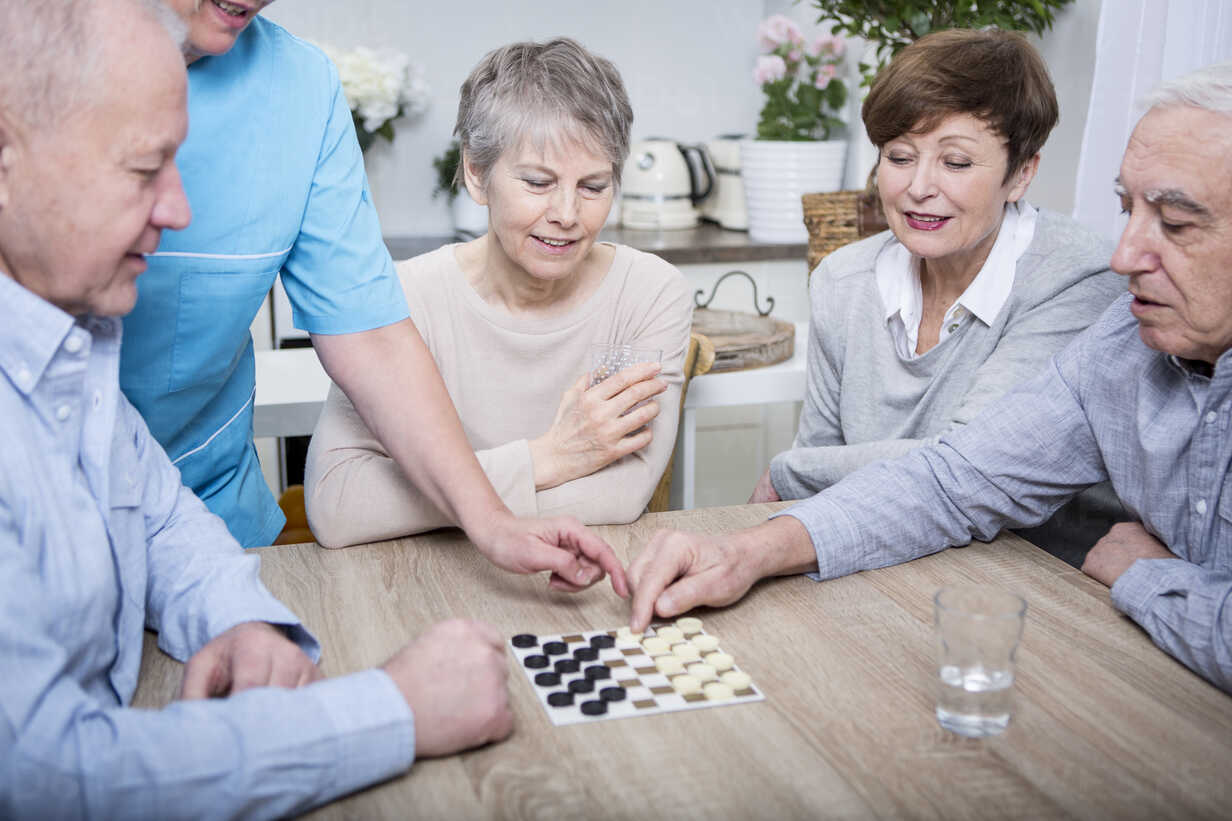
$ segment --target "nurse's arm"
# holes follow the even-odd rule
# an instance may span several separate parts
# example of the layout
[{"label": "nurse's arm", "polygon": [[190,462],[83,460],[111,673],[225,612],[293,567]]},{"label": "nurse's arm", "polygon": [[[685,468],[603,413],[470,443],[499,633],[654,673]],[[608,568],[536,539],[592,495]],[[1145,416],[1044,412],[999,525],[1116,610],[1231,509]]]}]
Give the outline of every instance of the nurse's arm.
[{"label": "nurse's arm", "polygon": [[623,568],[609,546],[574,519],[525,520],[514,517],[496,493],[480,467],[433,360],[411,319],[363,332],[333,335],[312,334],[313,345],[328,375],[349,398],[361,418],[405,474],[442,512],[451,517],[492,563],[518,574],[551,570],[551,585],[560,590],[579,591],[610,573],[617,594],[628,595]]}]

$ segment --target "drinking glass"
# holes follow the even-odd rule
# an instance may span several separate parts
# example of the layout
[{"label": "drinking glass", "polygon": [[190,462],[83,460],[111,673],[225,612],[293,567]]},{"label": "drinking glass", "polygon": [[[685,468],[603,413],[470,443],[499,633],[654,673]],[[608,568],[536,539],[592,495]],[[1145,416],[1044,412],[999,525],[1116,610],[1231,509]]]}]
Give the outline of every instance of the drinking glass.
[{"label": "drinking glass", "polygon": [[1027,604],[1020,596],[992,588],[976,586],[945,586],[934,595],[934,624],[938,653],[938,693],[936,716],[943,729],[968,737],[983,737],[1004,732],[1011,718],[1015,655],[1022,634]]},{"label": "drinking glass", "polygon": [[592,387],[612,375],[635,364],[647,362],[661,363],[663,350],[636,348],[629,345],[609,343],[593,344],[590,349],[590,376],[588,387]]}]

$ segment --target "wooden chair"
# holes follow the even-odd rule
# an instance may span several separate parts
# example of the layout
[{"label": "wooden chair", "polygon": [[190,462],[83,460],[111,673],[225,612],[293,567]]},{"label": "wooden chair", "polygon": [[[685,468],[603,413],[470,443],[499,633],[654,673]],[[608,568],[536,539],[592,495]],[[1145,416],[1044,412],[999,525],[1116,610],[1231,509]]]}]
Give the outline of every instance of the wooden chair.
[{"label": "wooden chair", "polygon": [[[715,357],[714,344],[705,336],[696,332],[691,332],[689,345],[683,366],[683,380],[681,388],[679,415],[678,419],[683,417],[684,405],[689,383],[693,377],[708,372],[714,363]],[[675,448],[674,446],[665,470],[658,483],[647,507],[648,512],[661,512],[669,509]]]},{"label": "wooden chair", "polygon": [[287,487],[277,501],[287,519],[286,525],[275,541],[275,545],[317,542],[311,531],[306,516],[304,493],[304,487],[301,483]]}]

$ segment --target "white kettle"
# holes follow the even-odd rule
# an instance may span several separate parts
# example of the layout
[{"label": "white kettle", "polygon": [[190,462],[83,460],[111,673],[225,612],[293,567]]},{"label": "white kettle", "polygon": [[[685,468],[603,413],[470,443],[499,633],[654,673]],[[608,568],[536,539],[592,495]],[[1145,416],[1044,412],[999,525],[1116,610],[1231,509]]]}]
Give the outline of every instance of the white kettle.
[{"label": "white kettle", "polygon": [[703,146],[681,144],[669,139],[654,138],[634,143],[624,167],[621,189],[621,222],[626,227],[640,229],[680,229],[696,227],[699,215],[696,206],[711,193],[715,176],[710,158]]}]

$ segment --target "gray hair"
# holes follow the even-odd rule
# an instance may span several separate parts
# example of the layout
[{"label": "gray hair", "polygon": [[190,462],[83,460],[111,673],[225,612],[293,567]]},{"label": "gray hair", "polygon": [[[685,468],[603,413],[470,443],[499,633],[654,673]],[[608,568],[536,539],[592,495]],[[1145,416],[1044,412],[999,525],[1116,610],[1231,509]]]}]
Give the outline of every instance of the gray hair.
[{"label": "gray hair", "polygon": [[1189,73],[1156,88],[1142,101],[1147,110],[1157,107],[1188,106],[1199,108],[1213,113],[1232,114],[1232,61],[1205,67]]},{"label": "gray hair", "polygon": [[[0,31],[4,31],[5,70],[0,73],[0,113],[33,129],[51,129],[66,117],[83,109],[96,97],[97,84],[100,80],[104,49],[97,30],[99,0],[0,0]],[[188,27],[174,11],[159,0],[117,0],[133,3],[161,25],[182,50]]]},{"label": "gray hair", "polygon": [[[610,160],[617,185],[628,150],[633,111],[618,71],[610,61],[591,53],[573,39],[557,38],[545,43],[519,42],[491,51],[480,62],[462,85],[455,131],[464,155],[485,185],[489,171],[503,153],[528,138],[538,147],[564,136],[592,144]],[[461,185],[463,169],[460,162],[456,181]]]}]

